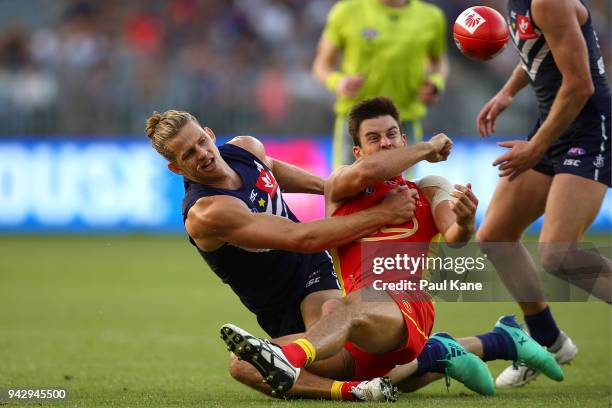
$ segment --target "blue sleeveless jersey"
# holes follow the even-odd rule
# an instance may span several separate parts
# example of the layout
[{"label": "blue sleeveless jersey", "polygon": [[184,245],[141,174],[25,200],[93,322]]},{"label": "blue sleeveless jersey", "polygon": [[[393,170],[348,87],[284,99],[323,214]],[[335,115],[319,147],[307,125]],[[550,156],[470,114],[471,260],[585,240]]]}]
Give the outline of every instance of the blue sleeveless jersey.
[{"label": "blue sleeveless jersey", "polygon": [[[545,119],[549,112],[562,81],[562,76],[555,62],[552,54],[544,36],[531,17],[531,0],[508,0],[508,25],[512,40],[520,55],[522,67],[529,76],[534,89],[538,103],[540,115],[540,123]],[[602,116],[609,117],[611,108],[610,91],[605,73],[604,65],[590,12],[587,21],[582,25],[581,30],[587,46],[591,75],[594,86],[594,93],[588,101],[570,128],[575,128],[587,123],[600,123]]]},{"label": "blue sleeveless jersey", "polygon": [[[323,271],[330,271],[329,276],[335,279],[330,257],[325,251],[313,254],[304,254],[280,250],[253,249],[239,247],[227,243],[215,251],[203,251],[196,247],[201,255],[210,267],[239,297],[244,305],[258,316],[277,312],[278,308],[291,302],[299,302],[305,295],[304,290],[313,290],[307,282],[309,275]],[[184,179],[185,193],[182,209],[184,222],[190,209],[199,198],[220,195],[232,196],[244,202],[252,212],[282,216],[295,222],[299,222],[283,199],[281,191],[270,169],[253,154],[237,146],[230,144],[223,144],[219,149],[221,156],[242,179],[242,186],[236,190],[213,188],[188,180]],[[332,282],[334,288],[338,287],[336,282]],[[195,246],[195,242],[190,238],[191,243]]]}]

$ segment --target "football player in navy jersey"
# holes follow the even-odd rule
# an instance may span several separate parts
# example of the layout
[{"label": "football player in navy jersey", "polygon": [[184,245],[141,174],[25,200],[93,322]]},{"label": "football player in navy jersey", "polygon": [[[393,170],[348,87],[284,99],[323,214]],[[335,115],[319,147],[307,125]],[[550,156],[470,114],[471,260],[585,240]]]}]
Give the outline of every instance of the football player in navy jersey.
[{"label": "football player in navy jersey", "polygon": [[[520,244],[521,236],[528,226],[542,215],[546,214],[540,236],[540,260],[544,269],[580,287],[610,303],[610,259],[575,249],[595,218],[611,182],[610,163],[610,110],[610,93],[602,59],[589,10],[581,0],[508,0],[508,24],[513,42],[520,54],[520,62],[502,88],[483,108],[477,117],[476,124],[483,137],[495,132],[496,119],[512,102],[515,95],[528,84],[533,87],[538,103],[539,118],[526,141],[517,140],[498,143],[509,150],[494,161],[493,166],[499,166],[500,179],[477,236],[478,240],[495,265],[502,279],[520,306],[532,336],[555,354],[559,362],[566,363],[574,358],[578,350],[566,334],[559,330],[545,301],[535,267],[525,247]],[[537,373],[522,367],[509,367],[496,379],[499,387],[520,386],[530,381]],[[513,243],[497,246],[498,242]]]},{"label": "football player in navy jersey", "polygon": [[[346,217],[332,218],[300,223],[282,198],[283,192],[323,193],[323,180],[294,166],[267,156],[263,144],[253,137],[240,136],[219,147],[215,145],[216,138],[212,130],[202,126],[188,112],[168,111],[162,114],[155,112],[147,121],[146,131],[154,148],[167,159],[169,170],[184,176],[185,196],[183,203],[183,218],[190,241],[215,273],[237,294],[243,304],[257,316],[258,323],[273,338],[302,332],[319,319],[323,302],[341,296],[330,256],[324,249],[335,247],[366,235],[387,224],[399,224],[413,218],[416,191],[403,188],[394,190],[378,205]],[[327,379],[306,375],[294,391],[308,396],[309,386]],[[246,382],[248,377],[241,376],[243,363],[233,359],[230,371],[236,379]],[[438,153],[445,145],[428,142],[431,147],[429,161],[442,160]],[[265,392],[267,388],[259,382],[258,388]],[[424,158],[415,156],[415,163]]]}]

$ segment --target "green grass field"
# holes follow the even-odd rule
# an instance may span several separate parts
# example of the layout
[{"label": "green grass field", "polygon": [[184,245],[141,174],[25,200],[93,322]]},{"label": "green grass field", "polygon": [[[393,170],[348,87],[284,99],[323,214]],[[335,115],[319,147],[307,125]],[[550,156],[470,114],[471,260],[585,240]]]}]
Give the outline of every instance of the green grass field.
[{"label": "green grass field", "polygon": [[[87,237],[24,237],[0,237],[0,388],[66,388],[69,394],[67,402],[42,405],[144,407],[157,406],[256,407],[260,406],[291,407],[347,406],[341,403],[310,401],[274,401],[233,381],[227,373],[228,354],[218,335],[219,325],[231,321],[260,334],[254,319],[241,305],[237,299],[208,269],[184,237],[123,237],[109,236]],[[417,393],[402,395],[398,405],[414,407],[531,406],[535,407],[572,406],[603,407],[611,404],[611,308],[599,302],[557,303],[551,305],[561,327],[571,335],[581,350],[573,365],[565,367],[566,381],[555,383],[542,377],[527,387],[501,391],[491,398],[478,397],[454,381],[448,393],[442,381],[435,383]],[[449,331],[459,337],[487,331],[501,314],[519,312],[513,303],[438,303],[436,329]],[[495,376],[506,364],[490,364]]]}]

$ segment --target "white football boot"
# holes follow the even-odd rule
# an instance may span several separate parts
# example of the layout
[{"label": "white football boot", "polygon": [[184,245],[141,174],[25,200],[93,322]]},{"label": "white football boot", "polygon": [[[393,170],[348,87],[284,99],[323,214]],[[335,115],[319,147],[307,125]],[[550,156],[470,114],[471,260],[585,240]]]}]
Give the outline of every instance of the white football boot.
[{"label": "white football boot", "polygon": [[396,402],[398,393],[397,387],[393,385],[388,377],[380,377],[367,381],[363,381],[349,391],[355,396],[357,400],[362,401],[389,402]]},{"label": "white football boot", "polygon": [[[496,386],[499,388],[512,388],[525,385],[536,378],[541,373],[524,365],[511,365],[501,372],[496,379]],[[561,331],[554,344],[547,349],[554,354],[556,361],[560,364],[566,364],[572,361],[578,352],[578,348],[567,334]]]},{"label": "white football boot", "polygon": [[232,324],[224,324],[221,329],[221,337],[227,345],[228,350],[232,352],[239,358],[251,364],[263,376],[263,382],[271,386],[273,396],[281,396],[293,387],[300,373],[300,369],[293,366],[284,355],[281,348],[268,340],[257,338],[246,331]]}]

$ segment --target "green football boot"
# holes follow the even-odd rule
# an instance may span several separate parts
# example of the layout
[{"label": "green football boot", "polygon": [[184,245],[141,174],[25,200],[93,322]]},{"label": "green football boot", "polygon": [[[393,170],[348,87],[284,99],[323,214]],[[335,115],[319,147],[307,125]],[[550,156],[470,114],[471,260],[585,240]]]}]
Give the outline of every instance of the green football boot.
[{"label": "green football boot", "polygon": [[495,332],[503,331],[511,337],[516,349],[517,359],[514,363],[517,366],[521,364],[543,373],[548,377],[556,381],[562,381],[564,378],[563,370],[557,362],[553,354],[548,351],[527,334],[518,323],[514,316],[502,316],[497,322],[493,330]]},{"label": "green football boot", "polygon": [[486,364],[476,355],[467,351],[453,338],[447,333],[441,332],[435,334],[429,338],[428,342],[438,342],[444,347],[447,353],[443,362],[445,366],[445,376],[446,386],[450,387],[450,377],[460,382],[470,389],[482,395],[490,396],[494,394],[495,388],[493,378]]}]

